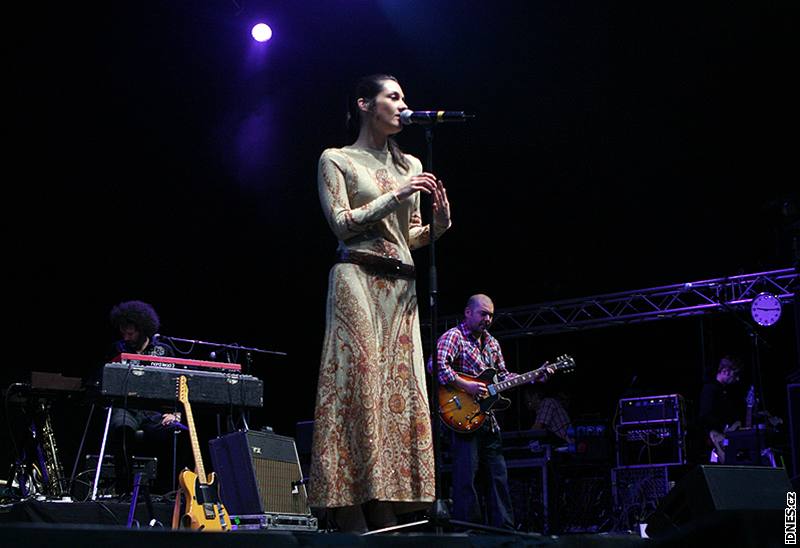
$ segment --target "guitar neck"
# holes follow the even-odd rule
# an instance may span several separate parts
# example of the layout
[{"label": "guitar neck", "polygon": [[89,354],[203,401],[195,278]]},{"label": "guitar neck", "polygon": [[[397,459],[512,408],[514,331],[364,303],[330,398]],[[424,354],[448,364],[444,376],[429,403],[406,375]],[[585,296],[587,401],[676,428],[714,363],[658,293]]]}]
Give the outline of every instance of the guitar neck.
[{"label": "guitar neck", "polygon": [[529,382],[537,376],[544,368],[540,368],[504,381],[496,383],[492,385],[495,392],[501,392]]},{"label": "guitar neck", "polygon": [[187,399],[184,403],[184,407],[186,415],[192,450],[195,463],[195,471],[198,476],[200,483],[207,484],[207,480],[202,459],[199,442],[196,431],[191,407]]}]

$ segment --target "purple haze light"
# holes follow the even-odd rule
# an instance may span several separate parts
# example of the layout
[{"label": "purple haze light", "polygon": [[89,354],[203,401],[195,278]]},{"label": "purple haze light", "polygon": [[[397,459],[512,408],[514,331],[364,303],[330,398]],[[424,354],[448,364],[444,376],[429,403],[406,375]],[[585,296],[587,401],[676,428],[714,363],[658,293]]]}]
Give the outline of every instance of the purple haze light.
[{"label": "purple haze light", "polygon": [[252,37],[257,41],[262,43],[267,41],[271,39],[273,33],[271,28],[267,24],[263,23],[258,23],[252,28],[251,33]]}]

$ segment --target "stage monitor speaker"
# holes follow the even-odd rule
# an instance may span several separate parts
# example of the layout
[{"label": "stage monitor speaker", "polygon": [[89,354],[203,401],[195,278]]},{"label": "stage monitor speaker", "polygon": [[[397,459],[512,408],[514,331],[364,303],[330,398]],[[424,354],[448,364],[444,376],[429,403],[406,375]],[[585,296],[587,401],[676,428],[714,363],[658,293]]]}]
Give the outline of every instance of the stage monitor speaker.
[{"label": "stage monitor speaker", "polygon": [[649,536],[659,536],[717,511],[728,510],[785,510],[787,494],[792,488],[785,470],[780,468],[748,466],[699,465],[688,473],[661,501],[656,510],[647,520],[648,525],[646,531]]},{"label": "stage monitor speaker", "polygon": [[792,481],[796,483],[798,475],[800,477],[800,384],[787,384],[787,407],[789,422],[789,432],[791,447],[791,466]]},{"label": "stage monitor speaker", "polygon": [[249,431],[231,433],[209,441],[213,470],[219,479],[221,500],[231,515],[280,514],[309,515],[310,511],[307,501],[307,494],[294,439],[270,432]]}]

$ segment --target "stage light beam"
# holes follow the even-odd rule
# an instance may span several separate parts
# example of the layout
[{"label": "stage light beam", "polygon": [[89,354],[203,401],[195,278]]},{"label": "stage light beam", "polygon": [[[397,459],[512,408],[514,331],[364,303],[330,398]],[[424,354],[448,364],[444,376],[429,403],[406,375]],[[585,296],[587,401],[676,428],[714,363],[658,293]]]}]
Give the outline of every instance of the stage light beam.
[{"label": "stage light beam", "polygon": [[272,30],[267,24],[263,23],[259,23],[252,27],[251,33],[252,37],[257,41],[262,43],[267,41],[271,39],[273,34]]}]

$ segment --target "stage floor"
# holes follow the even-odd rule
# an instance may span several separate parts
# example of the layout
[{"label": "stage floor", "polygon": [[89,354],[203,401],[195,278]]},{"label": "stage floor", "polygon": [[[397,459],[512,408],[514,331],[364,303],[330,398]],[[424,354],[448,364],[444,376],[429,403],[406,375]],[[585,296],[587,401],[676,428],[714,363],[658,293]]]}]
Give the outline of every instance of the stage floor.
[{"label": "stage floor", "polygon": [[[443,531],[440,535],[431,530],[406,531],[398,533],[361,536],[353,534],[303,531],[243,530],[226,533],[204,533],[173,530],[161,527],[126,528],[129,505],[117,503],[35,502],[27,501],[0,507],[0,536],[6,545],[30,547],[77,546],[128,548],[186,548],[265,546],[434,546],[438,548],[461,547],[584,546],[604,548],[620,548],[628,546],[737,546],[758,547],[783,545],[783,513],[776,511],[737,511],[717,512],[657,538],[645,539],[633,533],[607,533],[548,536],[532,534],[493,535],[475,531]],[[171,505],[157,502],[154,506],[156,519],[168,526],[171,515]],[[148,511],[141,503],[136,509],[135,517],[142,523],[148,523]]]}]

